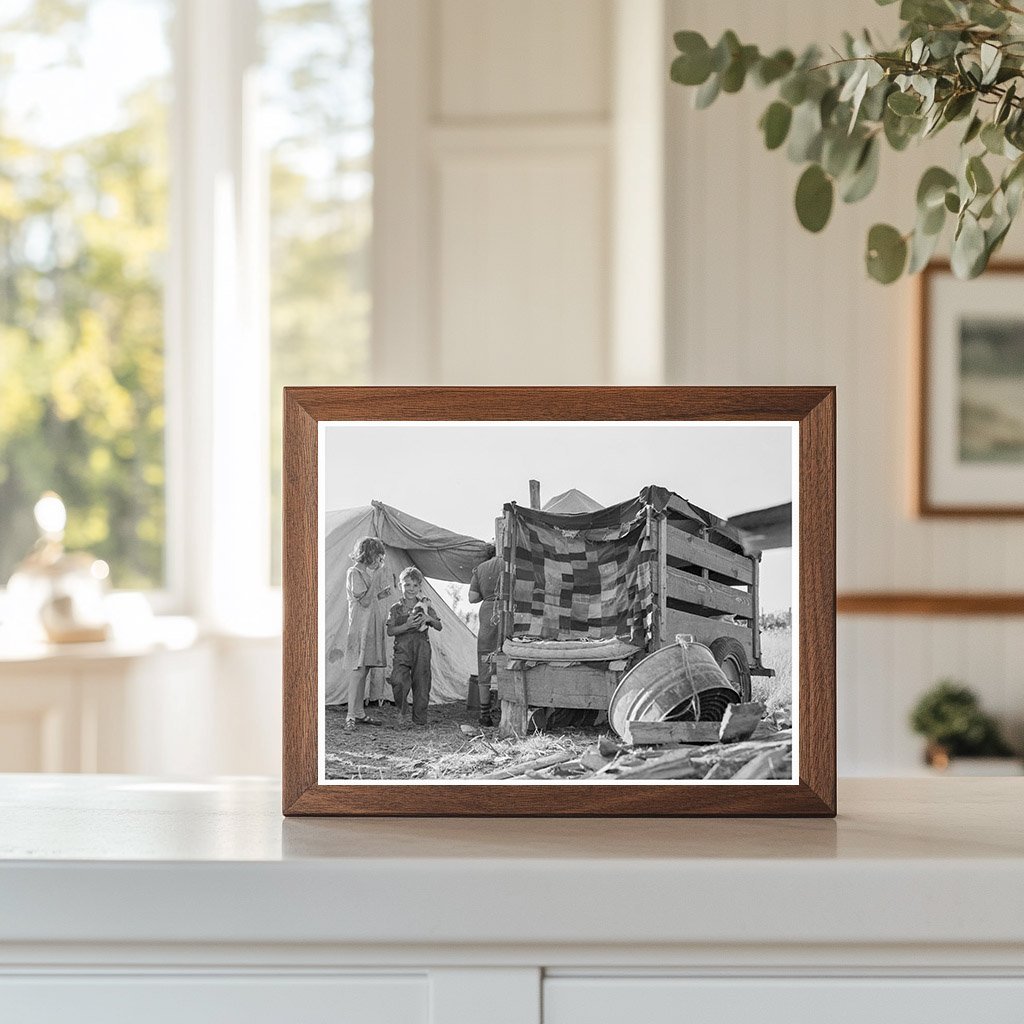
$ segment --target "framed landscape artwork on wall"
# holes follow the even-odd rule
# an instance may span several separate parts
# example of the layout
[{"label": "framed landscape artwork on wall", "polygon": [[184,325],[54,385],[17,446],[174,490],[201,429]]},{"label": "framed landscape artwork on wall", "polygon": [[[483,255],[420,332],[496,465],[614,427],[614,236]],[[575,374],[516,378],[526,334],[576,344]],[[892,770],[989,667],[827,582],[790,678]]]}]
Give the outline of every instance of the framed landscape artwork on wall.
[{"label": "framed landscape artwork on wall", "polygon": [[919,287],[918,400],[916,459],[916,512],[922,516],[1024,516],[1024,302],[1024,264],[991,264],[982,277],[968,281],[957,280],[946,263],[934,263],[922,273]]},{"label": "framed landscape artwork on wall", "polygon": [[291,388],[285,390],[284,539],[284,813],[290,814],[407,815],[831,815],[835,813],[835,572],[834,391],[829,388]]}]

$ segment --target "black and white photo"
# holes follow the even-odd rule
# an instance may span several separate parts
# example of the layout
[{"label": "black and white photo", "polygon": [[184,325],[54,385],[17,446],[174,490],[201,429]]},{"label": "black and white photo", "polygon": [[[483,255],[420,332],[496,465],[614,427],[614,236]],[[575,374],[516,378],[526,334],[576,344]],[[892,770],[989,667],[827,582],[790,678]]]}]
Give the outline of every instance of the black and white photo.
[{"label": "black and white photo", "polygon": [[324,422],[319,425],[320,782],[495,782],[793,784],[797,774],[797,424],[789,422],[384,422]]}]

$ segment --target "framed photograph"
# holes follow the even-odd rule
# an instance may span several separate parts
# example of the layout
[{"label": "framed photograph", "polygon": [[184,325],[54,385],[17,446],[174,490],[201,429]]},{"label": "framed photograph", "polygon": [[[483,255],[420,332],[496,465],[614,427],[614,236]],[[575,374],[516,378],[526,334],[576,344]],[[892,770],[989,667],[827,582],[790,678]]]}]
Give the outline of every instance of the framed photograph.
[{"label": "framed photograph", "polygon": [[284,814],[291,815],[517,816],[647,816],[726,815],[834,816],[835,812],[835,393],[830,388],[381,388],[286,388],[284,406]]},{"label": "framed photograph", "polygon": [[916,511],[920,516],[1024,516],[1024,304],[1020,301],[1024,282],[1024,263],[991,264],[982,277],[968,281],[957,280],[947,263],[933,263],[920,277],[919,307]]}]

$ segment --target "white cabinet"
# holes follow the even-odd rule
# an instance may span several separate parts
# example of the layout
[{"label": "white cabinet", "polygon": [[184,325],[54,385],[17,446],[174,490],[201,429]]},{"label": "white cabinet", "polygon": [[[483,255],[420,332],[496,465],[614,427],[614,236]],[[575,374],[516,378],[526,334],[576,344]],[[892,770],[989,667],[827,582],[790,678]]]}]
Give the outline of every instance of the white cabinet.
[{"label": "white cabinet", "polygon": [[116,977],[92,976],[0,979],[0,1018],[19,1024],[51,1024],[64,1020],[82,1024],[117,1024],[144,1020],[145,1024],[381,1024],[428,1024],[428,983],[425,973],[417,975],[355,975],[328,977],[291,976],[263,977],[248,975],[222,976],[201,975]]},{"label": "white cabinet", "polygon": [[790,978],[600,977],[549,977],[544,984],[544,1024],[579,1024],[586,1021],[711,1021],[750,1020],[762,1024],[793,1024],[804,1020],[821,1024],[865,1024],[869,1022],[909,1024],[954,1024],[983,1019],[986,1024],[1019,1024],[1024,1017],[1024,979],[974,978],[967,977],[936,979],[817,977]]},{"label": "white cabinet", "polygon": [[56,1021],[163,1024],[318,1024],[571,1024],[751,1020],[763,1024],[964,1024],[1020,1024],[1024,1019],[1024,806],[1019,779],[841,780],[837,821],[281,819],[279,786],[259,780],[29,775],[0,777],[0,1023],[32,1024]]}]

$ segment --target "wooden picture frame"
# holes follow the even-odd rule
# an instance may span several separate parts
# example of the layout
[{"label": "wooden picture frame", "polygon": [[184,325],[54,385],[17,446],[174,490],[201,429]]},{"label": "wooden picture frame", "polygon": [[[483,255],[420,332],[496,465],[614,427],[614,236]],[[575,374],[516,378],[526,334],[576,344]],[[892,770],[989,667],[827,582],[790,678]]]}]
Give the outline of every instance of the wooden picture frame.
[{"label": "wooden picture frame", "polygon": [[[284,613],[283,704],[283,811],[285,815],[413,816],[834,816],[836,812],[835,627],[835,389],[830,387],[472,388],[425,387],[285,388],[284,399],[283,591]],[[351,421],[367,426],[379,423],[492,421],[535,426],[546,423],[595,424],[660,423],[681,424],[785,422],[795,425],[793,492],[798,505],[797,624],[798,679],[795,683],[799,728],[794,737],[797,772],[791,782],[750,784],[622,783],[583,784],[572,781],[513,783],[345,783],[321,781],[319,751],[320,606],[318,602],[321,485],[319,440],[322,425]]]},{"label": "wooden picture frame", "polygon": [[[979,279],[961,282],[953,276],[949,262],[935,260],[922,271],[917,282],[917,334],[915,350],[916,414],[914,419],[912,509],[920,518],[1003,518],[1024,516],[1024,501],[1015,495],[1024,494],[1024,458],[1017,457],[1015,463],[986,461],[983,438],[972,440],[982,429],[966,419],[962,356],[957,347],[967,343],[964,332],[972,321],[1012,317],[1019,334],[1024,334],[1024,314],[1019,312],[1019,292],[1024,283],[1024,261],[993,261]],[[988,414],[990,420],[998,417],[998,406]],[[952,321],[959,316],[959,338]],[[981,381],[971,381],[972,387],[981,387]]]}]

